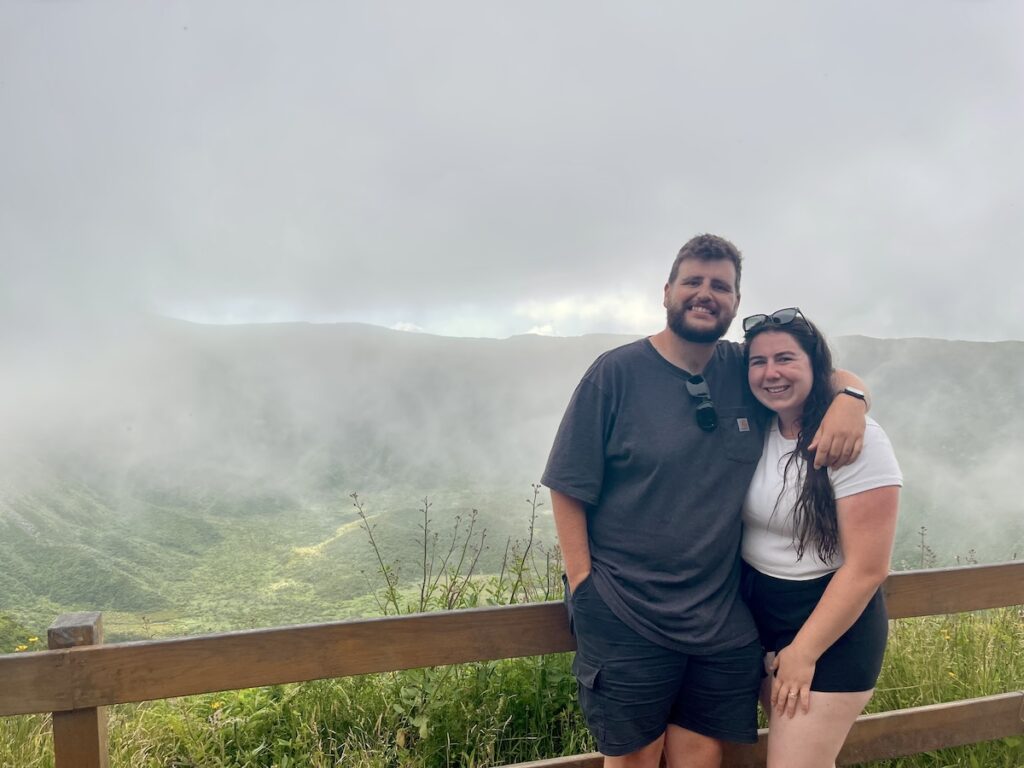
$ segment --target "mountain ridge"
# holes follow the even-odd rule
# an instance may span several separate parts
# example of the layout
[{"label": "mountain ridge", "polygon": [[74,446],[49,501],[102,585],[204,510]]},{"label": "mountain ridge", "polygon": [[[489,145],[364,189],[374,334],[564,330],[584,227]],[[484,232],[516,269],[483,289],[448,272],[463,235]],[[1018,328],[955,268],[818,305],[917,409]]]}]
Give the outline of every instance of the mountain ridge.
[{"label": "mountain ridge", "polygon": [[[353,324],[285,324],[214,327],[176,321],[136,329],[93,350],[80,348],[58,372],[42,371],[37,390],[26,389],[15,426],[39,427],[11,437],[0,492],[0,555],[9,566],[0,573],[0,608],[19,620],[63,610],[97,608],[136,615],[169,612],[193,617],[187,628],[322,619],[327,606],[364,594],[374,565],[360,536],[330,537],[355,519],[348,493],[358,491],[370,500],[382,540],[405,560],[421,518],[416,505],[429,496],[436,530],[444,530],[477,508],[492,545],[527,534],[525,496],[539,477],[560,416],[582,374],[600,353],[637,337],[599,333],[582,337],[514,336],[504,340],[442,337]],[[905,474],[897,563],[909,567],[922,561],[919,530],[924,525],[937,562],[952,562],[956,556],[1006,560],[1024,550],[1024,520],[1014,481],[1024,456],[1024,343],[851,337],[833,339],[837,363],[861,375],[873,390],[873,416],[888,430]],[[254,600],[237,606],[230,587],[249,583]],[[323,542],[323,559],[308,562],[292,554]],[[554,533],[545,512],[537,530],[549,540]]]}]

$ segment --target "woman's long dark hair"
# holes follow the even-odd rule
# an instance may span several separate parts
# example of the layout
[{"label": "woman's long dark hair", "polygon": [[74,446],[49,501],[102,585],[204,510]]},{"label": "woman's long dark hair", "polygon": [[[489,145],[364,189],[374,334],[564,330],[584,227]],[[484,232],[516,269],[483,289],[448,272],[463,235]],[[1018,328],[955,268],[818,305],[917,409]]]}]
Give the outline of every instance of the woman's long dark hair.
[{"label": "woman's long dark hair", "polygon": [[831,563],[839,551],[837,512],[834,491],[825,467],[816,470],[813,465],[814,455],[808,448],[834,396],[832,381],[833,368],[832,355],[825,339],[815,326],[801,315],[785,325],[766,323],[756,326],[745,334],[745,356],[749,367],[750,342],[760,334],[768,332],[789,334],[809,357],[813,377],[812,386],[804,405],[798,428],[796,448],[789,454],[783,475],[783,486],[776,503],[776,512],[786,489],[786,479],[793,464],[803,476],[793,511],[794,537],[798,558],[801,560],[808,545],[814,545],[820,560],[825,563]]}]

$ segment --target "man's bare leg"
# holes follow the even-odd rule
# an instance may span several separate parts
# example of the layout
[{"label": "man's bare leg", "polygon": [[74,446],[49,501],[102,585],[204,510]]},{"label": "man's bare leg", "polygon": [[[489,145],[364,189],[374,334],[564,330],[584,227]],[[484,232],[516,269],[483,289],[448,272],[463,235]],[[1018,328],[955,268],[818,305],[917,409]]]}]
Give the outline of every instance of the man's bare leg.
[{"label": "man's bare leg", "polygon": [[635,752],[622,756],[613,757],[605,755],[604,762],[604,768],[659,768],[662,753],[664,736],[660,736],[653,742]]},{"label": "man's bare leg", "polygon": [[722,760],[723,750],[722,744],[719,740],[670,724],[666,732],[664,749],[667,768],[720,768]]}]

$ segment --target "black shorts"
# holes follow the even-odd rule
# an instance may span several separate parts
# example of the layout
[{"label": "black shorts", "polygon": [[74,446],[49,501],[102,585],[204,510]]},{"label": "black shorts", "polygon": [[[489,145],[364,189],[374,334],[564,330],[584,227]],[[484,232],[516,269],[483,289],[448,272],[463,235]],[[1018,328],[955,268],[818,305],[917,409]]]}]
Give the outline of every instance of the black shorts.
[{"label": "black shorts", "polygon": [[655,644],[635,632],[611,612],[588,576],[566,600],[578,648],[572,668],[578,682],[580,706],[600,752],[611,757],[633,753],[660,737],[670,723],[719,740],[753,743],[757,740],[756,705],[761,676],[761,649],[759,640],[740,648],[706,655],[687,654]]},{"label": "black shorts", "polygon": [[[888,634],[888,615],[880,588],[871,599],[859,619],[818,659],[811,685],[811,691],[830,692],[850,692],[870,690],[875,687],[882,665]],[[791,643],[797,633],[816,606],[834,574],[804,581],[775,578],[762,573],[744,563],[742,593],[753,615],[766,651],[777,652]]]}]

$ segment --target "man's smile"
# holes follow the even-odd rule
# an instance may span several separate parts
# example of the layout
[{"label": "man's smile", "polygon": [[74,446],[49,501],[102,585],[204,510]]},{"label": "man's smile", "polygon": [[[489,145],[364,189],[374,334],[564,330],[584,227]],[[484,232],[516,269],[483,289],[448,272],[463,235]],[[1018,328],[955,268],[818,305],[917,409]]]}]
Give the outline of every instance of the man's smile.
[{"label": "man's smile", "polygon": [[704,314],[712,316],[717,315],[717,312],[711,307],[704,305],[689,305],[687,308],[688,311],[699,314]]}]

